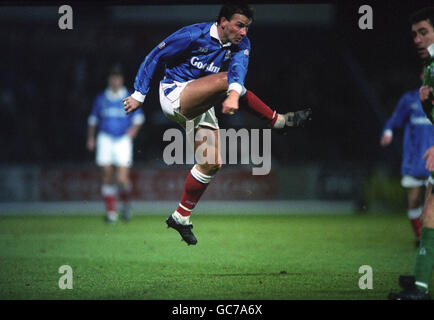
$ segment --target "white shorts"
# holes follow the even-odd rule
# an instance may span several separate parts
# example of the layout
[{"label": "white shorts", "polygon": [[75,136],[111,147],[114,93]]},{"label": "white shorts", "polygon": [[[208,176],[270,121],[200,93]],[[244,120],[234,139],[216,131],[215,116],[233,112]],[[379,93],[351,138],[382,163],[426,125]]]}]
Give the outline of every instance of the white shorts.
[{"label": "white shorts", "polygon": [[114,137],[107,134],[103,132],[99,132],[97,136],[96,143],[96,164],[99,166],[113,165],[116,166],[131,167],[133,161],[132,157],[133,153],[133,145],[131,137],[126,134],[120,137]]},{"label": "white shorts", "polygon": [[[190,80],[190,81],[181,83],[181,82],[174,81],[171,83],[166,83],[160,82],[159,95],[160,93],[160,102],[163,112],[167,118],[180,124],[184,128],[186,128],[186,123],[188,119],[180,113],[180,94],[189,82],[193,81],[195,80]],[[194,128],[197,128],[199,126],[203,126],[210,127],[214,129],[219,129],[218,122],[215,113],[214,106],[207,110],[207,111],[193,119],[194,123]]]},{"label": "white shorts", "polygon": [[401,183],[402,187],[407,188],[412,188],[421,187],[427,184],[427,179],[414,177],[413,176],[405,175],[404,175],[401,180]]}]

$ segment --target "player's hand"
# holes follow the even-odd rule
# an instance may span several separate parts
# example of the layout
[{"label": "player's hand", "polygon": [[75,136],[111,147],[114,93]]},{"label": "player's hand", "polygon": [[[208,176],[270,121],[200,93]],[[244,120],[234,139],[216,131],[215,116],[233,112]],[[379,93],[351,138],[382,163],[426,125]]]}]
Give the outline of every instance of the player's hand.
[{"label": "player's hand", "polygon": [[423,157],[424,161],[426,158],[426,164],[425,166],[428,171],[434,171],[434,146],[430,146],[432,147],[428,148]]},{"label": "player's hand", "polygon": [[419,96],[422,106],[423,110],[428,118],[431,122],[432,123],[434,123],[433,114],[432,115],[433,110],[434,100],[433,92],[433,88],[428,86],[424,86],[420,88],[419,92]]},{"label": "player's hand", "polygon": [[124,110],[125,110],[127,114],[133,112],[139,108],[142,103],[141,103],[130,96],[124,99],[123,100],[124,106]]},{"label": "player's hand", "polygon": [[420,88],[419,93],[419,97],[422,103],[430,99],[433,99],[433,88],[432,88],[428,86],[424,86]]},{"label": "player's hand", "polygon": [[380,145],[383,147],[385,147],[389,145],[392,141],[392,137],[391,136],[386,134],[387,135],[383,135],[380,141]]},{"label": "player's hand", "polygon": [[239,95],[236,91],[232,90],[231,90],[227,98],[223,101],[222,106],[222,113],[225,114],[229,114],[231,115],[235,113],[239,108]]},{"label": "player's hand", "polygon": [[87,144],[87,149],[90,151],[94,151],[95,147],[95,138],[93,137],[89,138],[88,137]]}]

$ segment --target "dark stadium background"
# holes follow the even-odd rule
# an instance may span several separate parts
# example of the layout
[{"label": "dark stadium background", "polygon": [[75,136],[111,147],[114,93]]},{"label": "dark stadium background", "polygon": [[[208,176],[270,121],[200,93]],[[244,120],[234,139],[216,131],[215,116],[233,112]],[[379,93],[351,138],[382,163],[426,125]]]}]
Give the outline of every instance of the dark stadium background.
[{"label": "dark stadium background", "polygon": [[[343,200],[354,202],[357,209],[366,209],[370,184],[382,179],[387,182],[385,187],[400,191],[399,180],[401,141],[399,133],[390,148],[383,149],[379,146],[380,130],[404,91],[420,86],[418,76],[421,66],[413,48],[408,17],[410,12],[428,5],[429,1],[376,1],[371,3],[336,1],[311,3],[309,12],[304,11],[304,16],[268,16],[261,20],[261,9],[249,32],[252,50],[246,85],[267,103],[283,112],[309,106],[313,108],[313,119],[307,128],[291,131],[287,137],[273,134],[272,143],[273,167],[277,176],[281,170],[294,173],[296,178],[276,184],[276,199]],[[94,96],[105,88],[107,71],[113,63],[121,63],[126,73],[126,85],[132,90],[135,75],[145,55],[165,37],[184,25],[214,19],[219,6],[192,6],[200,16],[178,10],[170,11],[163,5],[159,6],[161,16],[153,15],[153,19],[136,13],[134,21],[126,21],[124,11],[132,12],[129,4],[114,8],[109,5],[71,4],[74,14],[74,30],[59,30],[57,6],[30,6],[0,6],[0,36],[2,43],[0,53],[0,127],[1,201],[28,201],[27,191],[17,192],[14,188],[26,179],[26,168],[88,167],[95,172],[93,157],[85,148],[87,120]],[[162,158],[163,147],[162,134],[166,128],[177,126],[165,119],[159,106],[157,84],[162,75],[159,69],[143,108],[147,119],[135,143],[135,165],[149,170],[166,168]],[[222,128],[265,127],[263,123],[244,111],[233,117],[221,115],[219,119]],[[367,3],[373,7],[374,30],[360,30],[358,7]],[[304,176],[316,171],[307,188]],[[387,196],[374,200],[397,202]],[[401,209],[405,210],[405,199],[399,198]],[[94,192],[89,200],[98,200],[98,194]],[[59,200],[48,195],[41,200]]]}]

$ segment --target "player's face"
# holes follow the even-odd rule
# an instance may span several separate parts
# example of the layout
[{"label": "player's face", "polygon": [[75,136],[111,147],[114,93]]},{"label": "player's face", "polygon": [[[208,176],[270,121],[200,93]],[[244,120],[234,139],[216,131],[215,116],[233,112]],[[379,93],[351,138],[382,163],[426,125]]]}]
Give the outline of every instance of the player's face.
[{"label": "player's face", "polygon": [[108,79],[108,84],[112,89],[112,90],[116,91],[122,87],[124,81],[123,76],[119,75],[110,75]]},{"label": "player's face", "polygon": [[245,36],[247,35],[248,29],[252,21],[244,15],[238,14],[234,14],[229,21],[223,17],[220,24],[222,29],[223,35],[221,39],[223,43],[230,42],[236,45],[240,43]]},{"label": "player's face", "polygon": [[428,20],[424,20],[419,22],[412,25],[412,34],[415,46],[416,46],[417,52],[420,58],[424,59],[429,56],[427,49],[430,45],[434,43],[434,31],[433,27]]}]

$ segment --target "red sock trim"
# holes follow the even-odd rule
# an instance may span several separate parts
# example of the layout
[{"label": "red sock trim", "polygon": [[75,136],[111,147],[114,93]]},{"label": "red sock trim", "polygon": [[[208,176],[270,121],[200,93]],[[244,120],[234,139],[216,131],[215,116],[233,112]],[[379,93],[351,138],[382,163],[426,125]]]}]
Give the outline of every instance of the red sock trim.
[{"label": "red sock trim", "polygon": [[190,216],[191,212],[191,211],[184,209],[181,204],[179,204],[177,209],[175,210],[183,216],[185,217]]},{"label": "red sock trim", "polygon": [[278,118],[278,116],[277,112],[274,112],[274,115],[270,123],[271,127],[275,127],[274,126]]}]

